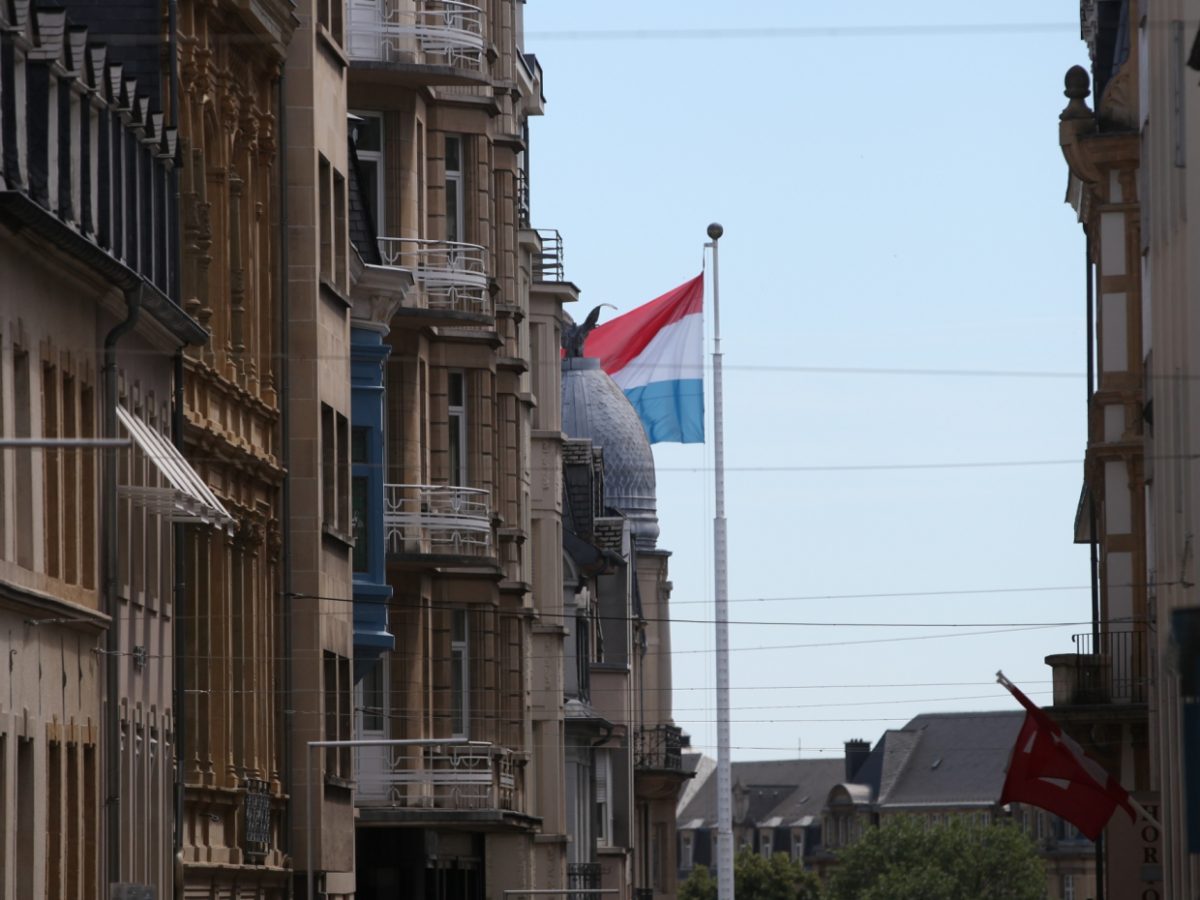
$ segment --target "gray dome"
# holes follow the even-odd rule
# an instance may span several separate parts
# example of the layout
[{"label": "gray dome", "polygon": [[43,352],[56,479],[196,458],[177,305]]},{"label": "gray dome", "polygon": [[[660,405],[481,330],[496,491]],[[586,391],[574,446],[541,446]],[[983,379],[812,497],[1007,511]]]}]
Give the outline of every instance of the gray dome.
[{"label": "gray dome", "polygon": [[601,368],[599,359],[579,357],[562,359],[562,428],[569,437],[591,439],[594,445],[603,449],[606,504],[620,511],[629,519],[634,540],[641,547],[654,547],[659,533],[656,505],[656,482],[653,454],[641,420],[621,389]]}]

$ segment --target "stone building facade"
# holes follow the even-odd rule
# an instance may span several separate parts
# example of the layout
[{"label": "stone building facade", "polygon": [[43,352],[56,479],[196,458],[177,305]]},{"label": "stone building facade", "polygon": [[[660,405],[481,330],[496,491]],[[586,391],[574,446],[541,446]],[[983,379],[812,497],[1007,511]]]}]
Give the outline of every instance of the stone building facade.
[{"label": "stone building facade", "polygon": [[1086,236],[1089,395],[1087,465],[1076,530],[1077,540],[1093,544],[1093,630],[1076,653],[1047,657],[1055,676],[1054,714],[1134,795],[1162,826],[1115,817],[1105,831],[1103,869],[1108,896],[1193,896],[1200,882],[1200,800],[1198,683],[1200,615],[1193,585],[1195,521],[1200,508],[1188,462],[1197,439],[1197,415],[1190,387],[1196,332],[1189,309],[1196,283],[1187,263],[1196,254],[1196,229],[1188,225],[1187,208],[1198,198],[1194,166],[1197,124],[1200,56],[1196,41],[1200,7],[1195,3],[1092,0],[1081,4],[1081,28],[1091,65],[1073,67],[1066,75],[1067,105],[1060,118],[1060,142],[1069,170],[1068,196]]},{"label": "stone building facade", "polygon": [[[352,180],[351,235],[361,266],[354,285],[356,361],[382,367],[381,442],[374,443],[374,406],[364,380],[352,430],[361,437],[361,494],[355,498],[360,539],[383,556],[383,566],[372,565],[372,549],[355,563],[357,689],[355,735],[361,739],[406,742],[358,749],[357,884],[361,897],[385,897],[404,884],[425,897],[496,897],[506,888],[563,889],[567,840],[561,791],[563,756],[558,387],[558,310],[572,289],[558,286],[562,269],[540,264],[547,247],[529,224],[526,186],[527,118],[542,113],[541,69],[524,53],[520,2],[497,0],[483,4],[399,1],[348,4],[346,22]],[[372,317],[384,336],[379,350],[371,349]],[[373,481],[371,459],[381,460],[383,478]],[[412,289],[396,290],[406,276]]]},{"label": "stone building facade", "polygon": [[173,887],[173,772],[179,729],[174,645],[181,602],[177,556],[181,531],[230,527],[233,519],[179,453],[179,369],[184,349],[204,342],[205,333],[177,302],[177,215],[171,190],[177,169],[176,133],[158,106],[158,84],[141,80],[66,11],[23,2],[0,5],[0,405],[0,436],[31,441],[121,439],[122,448],[21,446],[0,451],[0,629],[9,666],[0,711],[0,891],[4,896],[86,898],[140,890],[167,897]]}]

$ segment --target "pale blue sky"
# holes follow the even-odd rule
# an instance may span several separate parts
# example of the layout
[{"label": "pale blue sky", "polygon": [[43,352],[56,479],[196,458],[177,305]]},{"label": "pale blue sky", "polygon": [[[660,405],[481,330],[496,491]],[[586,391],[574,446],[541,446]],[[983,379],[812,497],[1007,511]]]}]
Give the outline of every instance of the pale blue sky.
[{"label": "pale blue sky", "polygon": [[[545,68],[546,117],[532,123],[533,223],[563,232],[568,277],[583,289],[577,315],[604,301],[626,311],[696,274],[709,221],[724,223],[721,258],[731,599],[913,593],[917,596],[731,603],[731,619],[760,622],[1087,623],[1090,615],[1086,549],[1071,543],[1084,440],[1084,267],[1081,231],[1064,199],[1067,172],[1056,142],[1063,73],[1086,59],[1074,0],[1025,0],[1006,4],[761,1],[752,5],[706,0],[531,0],[526,9],[526,44]],[[856,737],[872,740],[919,712],[1017,707],[991,679],[1000,667],[1038,701],[1049,703],[1048,653],[1069,652],[1078,626],[906,642],[734,652],[732,657],[734,758],[809,755]],[[670,549],[676,618],[712,620],[712,446],[656,445],[661,545]],[[713,625],[679,623],[673,627],[676,718],[699,748],[715,756]],[[733,648],[865,640],[944,633],[952,629],[735,625]],[[562,33],[679,29],[865,28],[896,31],[716,38],[610,35],[583,40]],[[1037,466],[765,473],[763,467],[1020,461]],[[880,370],[983,370],[1034,375],[896,374]],[[929,593],[1037,588],[1007,593]]]}]

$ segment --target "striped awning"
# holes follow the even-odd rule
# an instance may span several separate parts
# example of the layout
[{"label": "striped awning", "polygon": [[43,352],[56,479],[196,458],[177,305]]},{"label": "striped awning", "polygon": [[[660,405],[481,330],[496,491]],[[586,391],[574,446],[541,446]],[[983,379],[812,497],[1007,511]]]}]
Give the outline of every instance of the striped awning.
[{"label": "striped awning", "polygon": [[120,485],[117,490],[121,495],[129,497],[138,504],[176,522],[197,522],[223,528],[231,528],[237,523],[204,481],[173,444],[157,431],[119,405],[116,410],[119,421],[141,451],[159,471],[169,486],[161,487],[133,485]]}]

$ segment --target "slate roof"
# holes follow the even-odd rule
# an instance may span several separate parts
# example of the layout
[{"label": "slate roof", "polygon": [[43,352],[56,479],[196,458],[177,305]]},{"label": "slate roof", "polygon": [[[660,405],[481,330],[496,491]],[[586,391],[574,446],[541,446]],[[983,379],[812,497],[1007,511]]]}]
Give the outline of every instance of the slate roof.
[{"label": "slate roof", "polygon": [[978,804],[989,805],[998,802],[1004,782],[1008,761],[1024,718],[1024,711],[1016,710],[995,712],[926,714],[917,716],[902,730],[916,737],[903,765],[881,795],[881,806],[894,808],[929,805],[938,806]]},{"label": "slate roof", "polygon": [[[829,791],[844,775],[844,764],[842,759],[793,759],[789,760],[732,762],[732,779],[736,796],[740,788],[746,791],[746,811],[740,817],[735,809],[735,819],[740,823],[751,821],[760,825],[776,819],[775,824],[788,826],[806,816],[819,815]],[[690,797],[685,797],[677,813],[677,822],[690,827],[716,827],[716,777],[711,767],[697,761],[698,771],[710,771]]]}]

